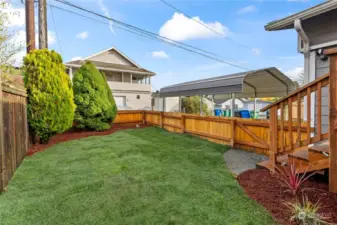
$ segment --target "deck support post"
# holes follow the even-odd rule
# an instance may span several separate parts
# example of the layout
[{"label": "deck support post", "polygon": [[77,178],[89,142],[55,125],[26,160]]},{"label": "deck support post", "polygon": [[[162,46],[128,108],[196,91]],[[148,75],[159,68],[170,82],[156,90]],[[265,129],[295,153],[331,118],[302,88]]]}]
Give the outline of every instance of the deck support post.
[{"label": "deck support post", "polygon": [[330,192],[337,193],[337,135],[336,131],[337,125],[337,48],[330,49],[324,50],[324,54],[329,55],[330,61],[330,68],[329,91],[329,151],[330,149],[329,156],[329,188]]},{"label": "deck support post", "polygon": [[278,145],[277,147],[278,141],[278,136],[277,111],[277,104],[270,109],[270,147],[269,152],[270,168],[273,172],[275,170],[276,162],[276,156]]}]

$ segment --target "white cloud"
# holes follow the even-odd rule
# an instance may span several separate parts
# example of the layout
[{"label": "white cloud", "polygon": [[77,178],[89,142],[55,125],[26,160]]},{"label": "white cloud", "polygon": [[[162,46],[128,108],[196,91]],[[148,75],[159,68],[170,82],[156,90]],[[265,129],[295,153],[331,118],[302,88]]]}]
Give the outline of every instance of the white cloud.
[{"label": "white cloud", "polygon": [[296,67],[292,69],[285,72],[286,75],[293,80],[297,80],[302,73],[303,75],[304,69],[303,67]]},{"label": "white cloud", "polygon": [[258,55],[262,54],[261,53],[261,49],[257,48],[253,48],[252,50],[253,54]]},{"label": "white cloud", "polygon": [[[160,28],[159,33],[162,36],[178,41],[197,39],[210,38],[215,37],[219,37],[219,35],[212,31],[213,30],[226,36],[230,35],[230,30],[219,22],[210,22],[208,23],[203,21],[198,17],[194,17],[191,19],[180,13],[174,13],[171,19],[165,22],[163,26]],[[204,24],[212,29],[211,30],[196,22],[197,21]]]},{"label": "white cloud", "polygon": [[5,24],[9,27],[13,27],[16,26],[20,27],[25,25],[25,9],[23,8],[12,8],[14,7],[10,4],[6,4],[5,8],[0,11],[2,11],[6,14],[9,22],[9,24]]},{"label": "white cloud", "polygon": [[162,58],[166,59],[170,57],[169,56],[165,51],[155,51],[153,52],[152,53],[152,57],[157,58]]},{"label": "white cloud", "polygon": [[89,34],[87,31],[86,31],[76,34],[76,38],[79,39],[83,39],[83,40],[87,38],[88,38]]},{"label": "white cloud", "polygon": [[247,6],[238,10],[237,13],[238,14],[240,15],[248,13],[256,12],[257,10],[257,8],[253,5],[249,5],[251,6]]},{"label": "white cloud", "polygon": [[74,61],[82,59],[82,57],[81,56],[78,56],[74,57],[70,60],[73,61]]},{"label": "white cloud", "polygon": [[[105,6],[103,0],[98,0],[98,4],[101,10],[104,14],[107,17],[111,18],[108,8]],[[113,24],[113,23],[110,19],[109,22],[109,28],[112,33],[115,34],[115,32],[112,26]]]}]

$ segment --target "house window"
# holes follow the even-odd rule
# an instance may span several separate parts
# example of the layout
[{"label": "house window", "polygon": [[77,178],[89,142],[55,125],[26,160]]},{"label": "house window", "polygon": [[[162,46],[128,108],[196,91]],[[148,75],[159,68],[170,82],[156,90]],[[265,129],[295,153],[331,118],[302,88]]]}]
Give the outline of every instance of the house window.
[{"label": "house window", "polygon": [[140,95],[137,95],[137,99],[140,99]]}]

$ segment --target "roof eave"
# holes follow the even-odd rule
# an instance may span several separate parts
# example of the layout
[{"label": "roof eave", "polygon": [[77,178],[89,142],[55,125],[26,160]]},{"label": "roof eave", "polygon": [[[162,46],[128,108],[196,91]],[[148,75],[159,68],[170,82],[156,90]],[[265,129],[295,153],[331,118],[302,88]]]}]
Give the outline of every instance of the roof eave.
[{"label": "roof eave", "polygon": [[268,23],[265,27],[265,30],[270,31],[274,31],[279,30],[288,29],[292,28],[294,21],[297,19],[303,20],[311,18],[319,15],[337,8],[337,1],[327,1],[308,9],[292,15],[285,18]]}]

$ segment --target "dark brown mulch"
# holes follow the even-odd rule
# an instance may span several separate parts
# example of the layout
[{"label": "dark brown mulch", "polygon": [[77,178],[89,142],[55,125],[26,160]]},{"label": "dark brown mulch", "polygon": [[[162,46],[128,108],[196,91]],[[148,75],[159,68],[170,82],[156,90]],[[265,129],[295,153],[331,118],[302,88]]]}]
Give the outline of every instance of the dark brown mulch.
[{"label": "dark brown mulch", "polygon": [[[255,200],[262,205],[273,215],[274,219],[282,224],[296,224],[289,221],[290,215],[290,211],[284,203],[294,201],[294,198],[280,182],[278,178],[267,170],[263,169],[252,169],[254,170],[249,170],[239,175],[237,179],[240,184],[245,190],[249,197]],[[313,203],[320,202],[321,206],[319,213],[320,215],[331,218],[326,221],[332,223],[337,223],[337,194],[329,192],[328,182],[319,175],[316,176],[311,178],[303,184],[302,190],[305,195],[307,195],[309,200]],[[302,197],[302,193],[298,193],[298,197]]]},{"label": "dark brown mulch", "polygon": [[29,149],[27,155],[30,156],[38,152],[44,151],[46,149],[56,144],[69,141],[87,137],[92,136],[102,136],[111,134],[117,131],[128,129],[149,127],[147,125],[139,124],[140,125],[132,124],[113,124],[110,129],[105,131],[100,132],[94,131],[81,131],[74,129],[72,129],[61,134],[58,134],[54,136],[50,139],[48,143],[44,144],[36,143],[37,144],[32,144]]}]

